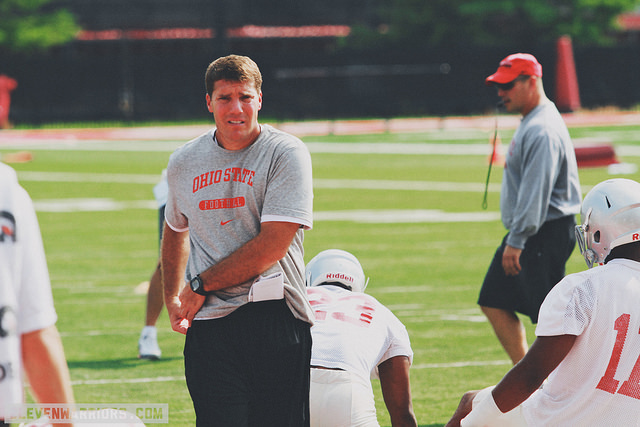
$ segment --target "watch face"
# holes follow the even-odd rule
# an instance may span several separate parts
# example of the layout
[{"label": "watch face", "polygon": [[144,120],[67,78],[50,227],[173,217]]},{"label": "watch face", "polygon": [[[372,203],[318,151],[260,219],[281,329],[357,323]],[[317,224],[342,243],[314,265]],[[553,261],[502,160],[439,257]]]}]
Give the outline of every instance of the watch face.
[{"label": "watch face", "polygon": [[199,276],[195,276],[195,277],[191,279],[190,284],[192,290],[197,293],[201,293],[203,290],[203,284],[201,279]]}]

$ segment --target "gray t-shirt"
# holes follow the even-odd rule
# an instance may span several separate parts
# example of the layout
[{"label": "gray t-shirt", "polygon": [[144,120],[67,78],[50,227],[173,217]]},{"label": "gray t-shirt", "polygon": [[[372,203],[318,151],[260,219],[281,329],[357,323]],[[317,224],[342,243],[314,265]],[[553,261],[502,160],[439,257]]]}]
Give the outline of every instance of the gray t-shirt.
[{"label": "gray t-shirt", "polygon": [[[186,272],[186,281],[227,257],[259,233],[262,222],[280,221],[297,223],[301,226],[288,250],[287,255],[261,275],[265,276],[279,272],[283,272],[285,285],[284,295],[289,307],[297,318],[312,323],[313,313],[306,297],[304,278],[303,230],[312,228],[312,168],[310,155],[305,145],[298,138],[263,124],[261,133],[255,142],[245,149],[234,151],[223,149],[214,141],[215,130],[213,129],[179,148],[171,155],[167,170],[169,192],[165,216],[168,226],[178,232],[189,231],[190,251]],[[248,301],[248,293],[253,280],[218,291],[209,297],[194,319],[199,320],[223,317]]]}]

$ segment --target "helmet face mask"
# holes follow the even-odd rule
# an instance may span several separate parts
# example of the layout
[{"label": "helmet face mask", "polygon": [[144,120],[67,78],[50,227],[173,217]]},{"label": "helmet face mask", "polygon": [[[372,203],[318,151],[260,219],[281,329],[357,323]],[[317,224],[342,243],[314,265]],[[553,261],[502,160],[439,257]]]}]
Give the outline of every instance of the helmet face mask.
[{"label": "helmet face mask", "polygon": [[585,196],[581,212],[582,224],[576,227],[576,237],[581,252],[589,268],[596,264],[603,265],[612,249],[625,244],[640,240],[640,184],[632,180],[626,179],[611,179],[597,185]]},{"label": "helmet face mask", "polygon": [[586,214],[586,218],[583,224],[579,225],[576,225],[575,229],[576,237],[580,252],[583,256],[587,264],[588,268],[592,268],[597,258],[597,254],[591,248],[590,236],[588,232],[589,230],[589,226],[588,222],[591,210]]},{"label": "helmet face mask", "polygon": [[314,257],[306,266],[306,286],[310,287],[315,286],[319,286],[329,283],[336,283],[345,288],[354,292],[364,292],[368,282],[365,277],[362,267],[356,257],[350,253],[342,250],[334,249],[330,249],[321,252]]}]

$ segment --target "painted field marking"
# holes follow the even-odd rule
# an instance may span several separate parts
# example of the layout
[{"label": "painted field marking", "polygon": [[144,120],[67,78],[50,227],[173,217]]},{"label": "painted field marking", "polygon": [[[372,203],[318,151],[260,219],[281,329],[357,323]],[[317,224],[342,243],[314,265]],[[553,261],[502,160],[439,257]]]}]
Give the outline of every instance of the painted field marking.
[{"label": "painted field marking", "polygon": [[[105,379],[73,380],[71,382],[72,386],[91,385],[122,384],[160,383],[158,382],[181,382],[186,381],[186,377],[178,375],[179,376],[168,376],[137,378],[129,378],[125,379],[119,378]],[[411,370],[434,369],[444,369],[457,368],[476,367],[495,366],[510,365],[512,361],[506,360],[492,360],[488,361],[465,361],[442,363],[432,363],[412,364]]]},{"label": "painted field marking", "polygon": [[[314,221],[341,221],[361,223],[441,223],[464,222],[488,222],[497,221],[501,218],[499,212],[447,212],[440,210],[355,210],[333,211],[314,211]],[[107,198],[89,198],[85,199],[64,199],[34,200],[35,211],[54,213],[85,212],[97,212],[118,211],[130,209],[157,209],[157,204],[154,200],[118,201]]]},{"label": "painted field marking", "polygon": [[512,363],[511,361],[507,360],[496,360],[492,361],[466,361],[443,363],[413,364],[410,369],[432,369],[455,368],[473,367],[484,366],[493,366],[508,365]]},{"label": "painted field marking", "polygon": [[[431,191],[454,192],[484,192],[484,183],[464,182],[427,181],[389,180],[345,179],[314,179],[314,188],[329,189],[360,189],[406,191]],[[77,182],[110,183],[143,185],[147,184],[154,185],[159,181],[159,175],[102,173],[56,172],[35,172],[23,171],[18,173],[19,180],[23,181],[46,182]],[[500,184],[492,183],[489,187],[490,192],[500,192]]]},{"label": "painted field marking", "polygon": [[185,376],[166,376],[165,377],[143,378],[134,378],[124,379],[120,378],[116,379],[105,379],[83,380],[74,380],[70,383],[75,386],[80,385],[93,385],[116,384],[150,383],[159,382],[181,381],[185,381]]}]

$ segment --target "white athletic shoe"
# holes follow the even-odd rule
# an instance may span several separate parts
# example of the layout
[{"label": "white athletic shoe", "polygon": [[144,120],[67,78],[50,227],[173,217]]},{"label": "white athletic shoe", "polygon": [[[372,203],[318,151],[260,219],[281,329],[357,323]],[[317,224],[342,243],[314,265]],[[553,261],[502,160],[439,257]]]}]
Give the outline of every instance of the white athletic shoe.
[{"label": "white athletic shoe", "polygon": [[138,344],[139,356],[137,356],[141,359],[157,360],[161,358],[161,351],[158,345],[157,340],[157,331],[155,327],[151,326],[145,326],[142,331]]}]

